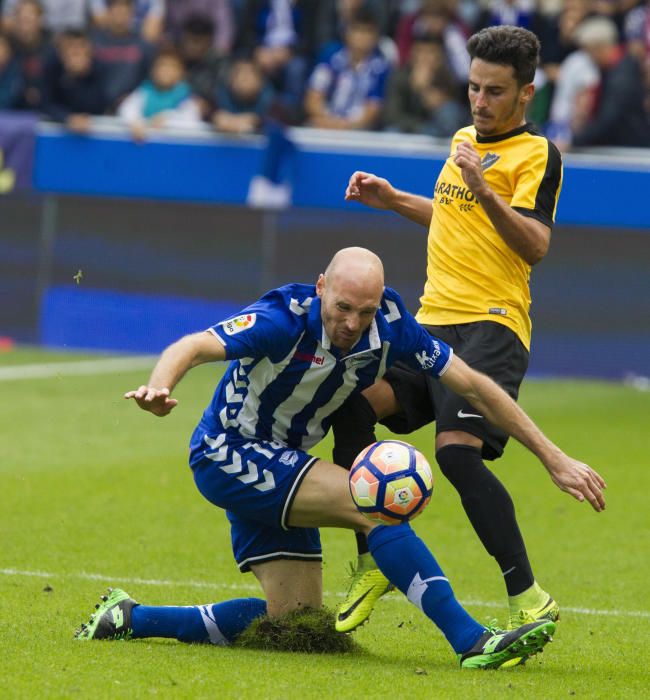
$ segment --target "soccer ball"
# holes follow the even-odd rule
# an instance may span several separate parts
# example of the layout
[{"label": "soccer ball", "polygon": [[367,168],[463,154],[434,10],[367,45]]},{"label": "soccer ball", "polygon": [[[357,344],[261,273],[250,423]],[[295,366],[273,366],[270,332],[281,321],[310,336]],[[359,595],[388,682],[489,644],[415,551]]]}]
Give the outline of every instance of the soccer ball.
[{"label": "soccer ball", "polygon": [[353,462],[349,477],[349,486],[353,500],[359,511],[371,520],[387,525],[399,524],[414,518],[422,512],[430,500],[433,487],[433,478],[430,466],[425,457],[410,444],[395,440],[387,440],[373,443],[362,451]]}]

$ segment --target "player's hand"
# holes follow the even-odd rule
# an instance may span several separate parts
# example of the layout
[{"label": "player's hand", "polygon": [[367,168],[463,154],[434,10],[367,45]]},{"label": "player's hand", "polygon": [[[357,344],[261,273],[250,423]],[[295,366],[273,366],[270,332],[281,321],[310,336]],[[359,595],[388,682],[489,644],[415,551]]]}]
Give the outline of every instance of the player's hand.
[{"label": "player's hand", "polygon": [[378,177],[373,174],[360,171],[356,171],[351,176],[345,192],[345,201],[357,201],[374,208],[383,209],[390,209],[396,195],[396,191],[387,179]]},{"label": "player's hand", "polygon": [[599,512],[605,509],[605,499],[602,491],[606,488],[606,483],[597,472],[587,465],[562,454],[549,468],[550,475],[555,484],[562,490],[570,494],[579,501],[587,500],[595,510]]},{"label": "player's hand", "polygon": [[168,415],[171,411],[178,403],[178,401],[170,398],[170,390],[166,388],[159,389],[143,385],[136,390],[125,393],[124,399],[134,399],[140,408],[150,412],[157,416],[162,417]]},{"label": "player's hand", "polygon": [[459,166],[464,181],[473,194],[479,197],[488,186],[483,176],[483,172],[480,157],[478,153],[470,142],[466,141],[459,144],[453,158],[455,164]]}]

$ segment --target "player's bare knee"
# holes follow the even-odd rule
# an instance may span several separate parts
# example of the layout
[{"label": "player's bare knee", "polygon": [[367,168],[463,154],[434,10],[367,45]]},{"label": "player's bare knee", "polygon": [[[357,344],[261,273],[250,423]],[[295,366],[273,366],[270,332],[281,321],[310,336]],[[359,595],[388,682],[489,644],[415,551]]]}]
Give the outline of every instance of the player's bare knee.
[{"label": "player's bare knee", "polygon": [[400,408],[393,389],[389,383],[382,378],[362,392],[364,396],[374,411],[378,420],[399,412]]},{"label": "player's bare knee", "polygon": [[438,434],[436,437],[435,447],[437,451],[450,445],[456,445],[474,447],[480,450],[483,445],[483,441],[479,438],[471,434],[464,431],[454,430],[448,430]]}]

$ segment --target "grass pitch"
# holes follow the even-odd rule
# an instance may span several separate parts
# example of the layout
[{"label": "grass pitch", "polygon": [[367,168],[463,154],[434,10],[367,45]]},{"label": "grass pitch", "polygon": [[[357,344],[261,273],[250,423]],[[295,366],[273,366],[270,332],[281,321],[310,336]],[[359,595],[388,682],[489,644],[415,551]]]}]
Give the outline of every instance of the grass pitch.
[{"label": "grass pitch", "polygon": [[[650,536],[647,500],[650,489],[650,395],[620,385],[592,382],[526,382],[520,402],[551,437],[573,455],[593,465],[608,480],[607,510],[599,515],[558,491],[535,458],[514,443],[494,468],[513,495],[538,581],[559,601],[563,612],[554,643],[525,667],[496,672],[460,672],[445,640],[426,618],[397,593],[381,599],[368,625],[354,634],[361,650],[341,655],[294,654],[182,644],[163,640],[108,643],[79,643],[71,636],[107,585],[120,585],[138,600],[152,604],[197,604],[256,594],[260,590],[251,574],[240,576],[232,559],[226,517],[202,498],[194,487],[186,457],[189,437],[220,376],[220,367],[204,366],[192,371],[175,392],[180,403],[171,416],[158,420],[120,397],[146,380],[147,371],[75,376],[62,371],[44,379],[0,380],[0,511],[0,645],[3,697],[321,698],[330,693],[338,699],[380,697],[403,698],[637,698],[650,696],[646,656],[650,646],[648,589]],[[431,458],[436,482],[433,501],[413,526],[434,551],[467,609],[480,621],[506,618],[505,594],[499,571],[478,542],[450,485],[441,477],[433,460],[430,428],[408,438]],[[345,563],[355,555],[353,536],[343,531],[323,530],[326,605],[335,607],[346,584]],[[0,355],[0,368],[35,362],[74,362],[81,358],[21,349]],[[324,443],[317,454],[329,456],[330,443]]]}]

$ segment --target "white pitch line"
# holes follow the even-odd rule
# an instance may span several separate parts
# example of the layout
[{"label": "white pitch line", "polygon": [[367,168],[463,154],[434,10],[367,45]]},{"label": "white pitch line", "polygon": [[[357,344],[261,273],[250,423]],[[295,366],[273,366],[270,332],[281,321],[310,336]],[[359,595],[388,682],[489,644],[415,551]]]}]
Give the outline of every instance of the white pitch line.
[{"label": "white pitch line", "polygon": [[152,368],[158,356],[134,356],[128,357],[106,358],[91,360],[34,364],[13,365],[8,367],[0,367],[0,381],[9,381],[77,375],[85,375],[108,374],[134,370],[148,369]]},{"label": "white pitch line", "polygon": [[[179,587],[214,589],[223,590],[260,592],[259,586],[244,583],[238,584],[188,580],[150,579],[135,577],[114,577],[96,573],[80,572],[61,574],[49,572],[20,570],[12,568],[4,568],[0,570],[0,575],[11,576],[19,576],[51,579],[64,578],[72,578],[105,582],[115,584],[130,584],[166,587],[174,586]],[[577,607],[562,606],[561,611],[594,616],[650,618],[650,611],[612,610]],[[462,605],[471,605],[479,607],[496,608],[501,608],[502,604],[491,601],[485,601],[473,599],[460,600]],[[388,594],[393,601],[408,602],[405,596]],[[343,592],[332,593],[325,591],[325,595],[333,595],[339,597],[345,597]]]}]

